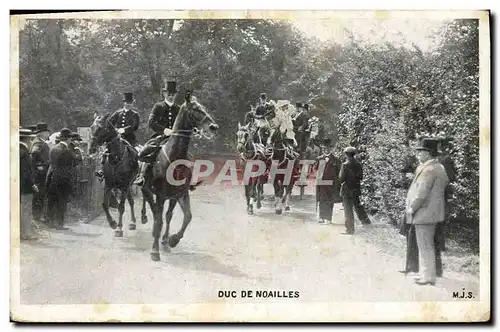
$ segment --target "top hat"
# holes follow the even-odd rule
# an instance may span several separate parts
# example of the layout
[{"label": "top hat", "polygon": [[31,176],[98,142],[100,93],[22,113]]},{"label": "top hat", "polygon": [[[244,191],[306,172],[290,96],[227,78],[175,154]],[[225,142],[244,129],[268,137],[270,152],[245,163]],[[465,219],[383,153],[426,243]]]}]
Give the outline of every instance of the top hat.
[{"label": "top hat", "polygon": [[33,137],[36,135],[33,135],[33,131],[29,129],[25,128],[20,128],[19,131],[19,136],[22,137]]},{"label": "top hat", "polygon": [[356,152],[357,151],[356,148],[350,146],[348,147],[347,147],[344,149],[344,153],[349,154],[353,154],[353,156]]},{"label": "top hat", "polygon": [[72,132],[71,130],[67,128],[63,128],[60,132],[60,133],[58,137],[60,139],[65,139],[72,138],[73,133]]},{"label": "top hat", "polygon": [[298,108],[302,108],[303,106],[304,105],[300,102],[296,102],[295,106]]},{"label": "top hat", "polygon": [[125,94],[124,92],[124,97],[123,101],[127,103],[132,103],[134,100],[133,93],[127,92]]},{"label": "top hat", "polygon": [[432,152],[436,153],[438,150],[438,146],[439,142],[437,139],[433,138],[422,138],[420,141],[419,147],[418,145],[416,149],[416,150],[420,150]]},{"label": "top hat", "polygon": [[309,110],[309,104],[305,103],[304,102],[303,107],[305,110]]},{"label": "top hat", "polygon": [[46,131],[49,132],[48,125],[45,123],[38,123],[36,126],[35,134],[36,133],[38,133]]},{"label": "top hat", "polygon": [[167,91],[169,93],[176,93],[177,91],[177,85],[176,81],[167,81],[165,86],[164,86],[162,90],[165,91]]},{"label": "top hat", "polygon": [[261,99],[266,99],[267,98],[267,94],[265,93],[261,93],[260,96]]}]

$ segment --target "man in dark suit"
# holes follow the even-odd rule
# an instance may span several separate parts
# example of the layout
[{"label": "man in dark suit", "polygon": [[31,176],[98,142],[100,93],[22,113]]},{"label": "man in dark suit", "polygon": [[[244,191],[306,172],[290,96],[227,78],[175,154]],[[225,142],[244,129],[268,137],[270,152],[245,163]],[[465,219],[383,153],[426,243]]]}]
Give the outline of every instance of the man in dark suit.
[{"label": "man in dark suit", "polygon": [[71,143],[73,133],[69,129],[65,128],[61,130],[59,137],[60,142],[50,150],[50,165],[47,177],[47,181],[48,211],[47,216],[51,226],[57,229],[64,229],[64,218],[69,197],[72,193],[73,171],[74,167],[82,160],[82,156],[80,150]]},{"label": "man in dark suit", "polygon": [[38,123],[35,132],[36,136],[32,142],[30,151],[33,171],[34,171],[34,179],[39,191],[33,194],[32,210],[34,222],[36,223],[40,222],[44,214],[45,200],[46,196],[45,183],[48,170],[50,163],[50,149],[47,141],[50,135],[50,132],[46,123]]},{"label": "man in dark suit", "polygon": [[294,129],[295,135],[297,140],[300,157],[302,157],[307,145],[308,132],[309,126],[309,104],[305,103],[297,103],[298,113],[295,114],[293,119]]},{"label": "man in dark suit", "polygon": [[174,101],[177,93],[177,83],[174,81],[168,81],[166,85],[163,89],[164,93],[164,100],[154,104],[154,105],[149,118],[148,125],[154,132],[149,141],[145,145],[143,149],[139,154],[139,160],[144,162],[141,166],[140,174],[134,183],[140,186],[144,185],[144,177],[149,166],[155,159],[162,145],[168,140],[172,133],[172,129],[180,108]]},{"label": "man in dark suit", "polygon": [[335,156],[333,152],[331,139],[324,139],[322,146],[324,150],[323,154],[317,158],[317,162],[316,167],[320,167],[319,163],[324,163],[323,173],[320,180],[327,181],[332,181],[332,184],[316,184],[316,200],[319,205],[319,224],[331,224],[332,218],[334,203],[340,201],[339,190],[340,190],[339,173],[341,166],[341,161]]},{"label": "man in dark suit", "polygon": [[354,234],[354,211],[363,225],[371,224],[371,223],[360,201],[361,191],[361,181],[363,177],[362,165],[354,158],[356,151],[356,149],[352,147],[347,147],[344,151],[347,161],[343,163],[340,172],[339,178],[341,185],[341,196],[343,200],[345,219],[346,232],[344,234]]},{"label": "man in dark suit", "polygon": [[37,192],[38,189],[35,183],[31,159],[29,151],[31,146],[31,140],[36,136],[33,135],[31,130],[21,128],[19,133],[20,145],[19,143],[20,159],[20,172],[19,176],[20,188],[20,236],[21,240],[27,240],[38,239],[34,232],[32,221],[32,194]]}]

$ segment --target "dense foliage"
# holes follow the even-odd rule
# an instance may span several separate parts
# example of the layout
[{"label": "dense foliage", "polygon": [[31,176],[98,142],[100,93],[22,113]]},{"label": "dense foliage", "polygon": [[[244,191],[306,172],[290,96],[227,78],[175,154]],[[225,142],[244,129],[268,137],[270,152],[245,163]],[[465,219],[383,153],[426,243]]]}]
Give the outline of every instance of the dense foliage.
[{"label": "dense foliage", "polygon": [[372,44],[354,39],[344,44],[324,43],[306,37],[285,21],[245,20],[93,20],[29,20],[20,34],[21,125],[27,125],[46,120],[52,128],[90,126],[94,112],[109,112],[121,107],[122,92],[134,91],[141,118],[139,138],[143,143],[151,133],[147,128],[147,119],[153,103],[161,98],[161,84],[166,79],[172,78],[181,83],[181,92],[188,84],[196,90],[196,95],[215,117],[222,130],[215,142],[197,141],[195,149],[225,152],[234,151],[236,125],[263,91],[275,99],[312,101],[316,107],[312,112],[320,118],[326,134],[335,138],[339,152],[349,144],[360,149],[365,171],[364,202],[371,211],[382,213],[394,220],[398,219],[402,211],[408,180],[405,174],[417,136],[423,134],[443,134],[454,139],[449,147],[458,174],[453,186],[454,199],[452,216],[476,236],[479,213],[479,57],[478,20],[457,20],[447,23],[436,36],[440,41],[439,46],[430,52],[389,44]]}]

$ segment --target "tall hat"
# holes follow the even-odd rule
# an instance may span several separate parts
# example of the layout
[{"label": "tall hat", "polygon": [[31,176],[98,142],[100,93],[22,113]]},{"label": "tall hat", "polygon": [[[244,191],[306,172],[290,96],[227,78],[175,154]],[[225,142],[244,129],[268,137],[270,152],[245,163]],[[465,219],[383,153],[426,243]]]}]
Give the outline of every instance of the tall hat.
[{"label": "tall hat", "polygon": [[135,100],[134,99],[133,93],[129,92],[125,92],[127,93],[124,93],[124,97],[123,101],[127,103],[131,103]]},{"label": "tall hat", "polygon": [[45,132],[43,131],[49,132],[50,130],[48,129],[48,125],[45,123],[38,123],[36,126],[35,134],[36,133]]},{"label": "tall hat", "polygon": [[167,91],[169,93],[174,93],[178,92],[177,88],[177,84],[176,81],[167,81],[165,86],[164,86],[162,90],[165,91]]},{"label": "tall hat", "polygon": [[437,153],[438,149],[439,142],[437,139],[433,138],[422,138],[419,143],[420,143],[416,150],[422,150]]},{"label": "tall hat", "polygon": [[309,104],[307,103],[305,103],[304,102],[303,107],[305,110],[309,110]]},{"label": "tall hat", "polygon": [[71,130],[67,128],[63,128],[60,132],[58,137],[59,139],[63,139],[72,138],[73,133],[72,132]]},{"label": "tall hat", "polygon": [[265,93],[261,93],[260,96],[261,99],[266,99],[267,98],[267,94]]},{"label": "tall hat", "polygon": [[302,108],[303,106],[304,105],[300,102],[296,102],[295,106],[297,107],[295,108]]},{"label": "tall hat", "polygon": [[20,128],[19,131],[19,136],[22,137],[34,137],[32,130],[25,128]]}]

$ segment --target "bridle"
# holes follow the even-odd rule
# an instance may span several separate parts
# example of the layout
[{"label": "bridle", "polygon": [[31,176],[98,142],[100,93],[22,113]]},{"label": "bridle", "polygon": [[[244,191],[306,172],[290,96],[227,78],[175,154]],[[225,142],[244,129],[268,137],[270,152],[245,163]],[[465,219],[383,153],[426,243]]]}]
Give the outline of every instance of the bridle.
[{"label": "bridle", "polygon": [[[181,105],[187,108],[186,114],[187,120],[193,127],[192,129],[179,129],[173,130],[171,136],[189,137],[192,135],[197,138],[213,139],[214,135],[213,133],[206,134],[204,128],[198,128],[198,126],[204,123],[207,118],[213,122],[213,120],[209,114],[205,110],[201,109],[204,114],[203,118],[198,121],[193,117],[192,110],[185,105]],[[196,107],[200,107],[198,103]],[[195,124],[198,123],[198,125]]]}]

